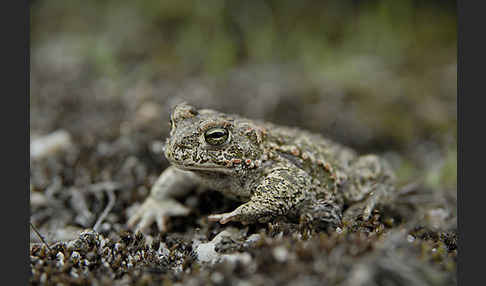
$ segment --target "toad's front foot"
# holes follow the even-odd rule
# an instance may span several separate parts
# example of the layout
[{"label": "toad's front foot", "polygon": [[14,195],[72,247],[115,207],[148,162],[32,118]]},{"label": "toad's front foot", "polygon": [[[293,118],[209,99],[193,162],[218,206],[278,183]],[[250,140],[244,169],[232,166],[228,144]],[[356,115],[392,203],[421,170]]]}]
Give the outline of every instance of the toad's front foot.
[{"label": "toad's front foot", "polygon": [[228,213],[218,214],[209,215],[208,217],[208,221],[214,222],[218,222],[222,224],[225,224],[231,221],[238,221],[245,225],[249,224],[249,221],[243,219],[241,212],[241,209],[236,209],[233,211]]},{"label": "toad's front foot", "polygon": [[217,214],[209,215],[208,217],[208,221],[214,222],[218,222],[222,224],[225,224],[231,221],[236,221],[238,216],[234,211],[229,213]]},{"label": "toad's front foot", "polygon": [[184,216],[189,214],[190,210],[178,202],[172,199],[166,199],[162,201],[159,201],[149,197],[129,219],[127,225],[131,228],[145,232],[146,232],[151,225],[156,222],[158,229],[163,232],[167,231],[167,222],[169,217],[174,216]]}]

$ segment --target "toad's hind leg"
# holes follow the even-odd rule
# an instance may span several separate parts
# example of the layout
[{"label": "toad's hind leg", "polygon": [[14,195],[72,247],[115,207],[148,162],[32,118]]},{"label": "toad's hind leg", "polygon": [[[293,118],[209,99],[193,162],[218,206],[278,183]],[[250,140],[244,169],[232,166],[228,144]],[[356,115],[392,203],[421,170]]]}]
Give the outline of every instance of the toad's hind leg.
[{"label": "toad's hind leg", "polygon": [[369,219],[372,211],[380,204],[384,204],[390,201],[394,192],[395,175],[387,162],[378,156],[372,155],[366,155],[360,157],[350,166],[349,177],[348,181],[344,185],[342,191],[345,205],[349,206],[344,213],[344,219],[349,220],[362,216],[365,220]]},{"label": "toad's hind leg", "polygon": [[341,225],[342,213],[342,209],[339,204],[337,204],[335,200],[329,199],[316,199],[318,200],[304,204],[300,211],[300,220],[309,223],[315,227],[324,228],[330,227],[334,228]]}]

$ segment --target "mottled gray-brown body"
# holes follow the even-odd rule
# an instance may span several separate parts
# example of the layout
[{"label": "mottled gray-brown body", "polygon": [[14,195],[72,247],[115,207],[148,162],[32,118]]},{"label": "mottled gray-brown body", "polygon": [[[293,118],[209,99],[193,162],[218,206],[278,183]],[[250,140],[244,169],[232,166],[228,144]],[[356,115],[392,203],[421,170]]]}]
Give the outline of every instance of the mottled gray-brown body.
[{"label": "mottled gray-brown body", "polygon": [[203,187],[219,191],[244,203],[231,212],[209,216],[210,221],[218,221],[223,224],[232,221],[239,221],[243,223],[264,222],[278,218],[303,219],[335,226],[340,224],[344,207],[344,216],[351,218],[359,216],[368,219],[373,209],[378,203],[387,202],[393,189],[394,175],[387,163],[375,155],[358,156],[355,151],[318,135],[299,129],[280,126],[205,109],[199,110],[183,102],[175,107],[170,117],[171,131],[166,143],[165,156],[172,165],[163,172],[152,188],[150,196],[133,216],[129,219],[129,225],[144,229],[155,221],[161,231],[165,231],[168,217],[176,215],[185,215],[189,213],[188,209],[172,198],[178,195],[183,195],[195,187]]}]

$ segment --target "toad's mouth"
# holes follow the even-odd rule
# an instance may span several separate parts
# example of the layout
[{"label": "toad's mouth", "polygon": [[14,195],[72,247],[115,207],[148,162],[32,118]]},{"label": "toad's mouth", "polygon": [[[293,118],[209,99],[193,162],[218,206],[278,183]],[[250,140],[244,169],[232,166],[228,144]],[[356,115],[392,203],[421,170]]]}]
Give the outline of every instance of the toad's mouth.
[{"label": "toad's mouth", "polygon": [[218,172],[227,174],[231,173],[231,170],[229,169],[216,164],[199,165],[189,164],[183,164],[172,162],[174,166],[182,170],[189,171],[197,171],[214,172]]},{"label": "toad's mouth", "polygon": [[166,159],[174,166],[181,170],[192,171],[217,172],[226,174],[231,173],[230,169],[224,165],[212,161],[207,159],[203,160],[193,160],[190,152],[187,152],[187,150],[182,150],[170,151],[173,149],[167,149],[167,147],[164,151]]}]

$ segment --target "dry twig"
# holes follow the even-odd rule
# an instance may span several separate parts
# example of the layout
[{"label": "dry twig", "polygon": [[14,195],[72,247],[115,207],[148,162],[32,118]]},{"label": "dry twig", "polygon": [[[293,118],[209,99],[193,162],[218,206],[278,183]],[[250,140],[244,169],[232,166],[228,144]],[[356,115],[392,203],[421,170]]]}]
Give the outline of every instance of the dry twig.
[{"label": "dry twig", "polygon": [[101,224],[114,206],[116,198],[114,191],[117,187],[117,185],[113,183],[109,182],[105,183],[101,183],[102,185],[96,187],[103,187],[106,192],[108,196],[108,201],[107,205],[98,219],[93,227],[94,232],[98,232],[98,230]]},{"label": "dry twig", "polygon": [[32,223],[30,221],[30,225],[31,227],[39,238],[43,244],[47,247],[50,252],[51,250],[49,246],[42,235],[40,233]]}]

